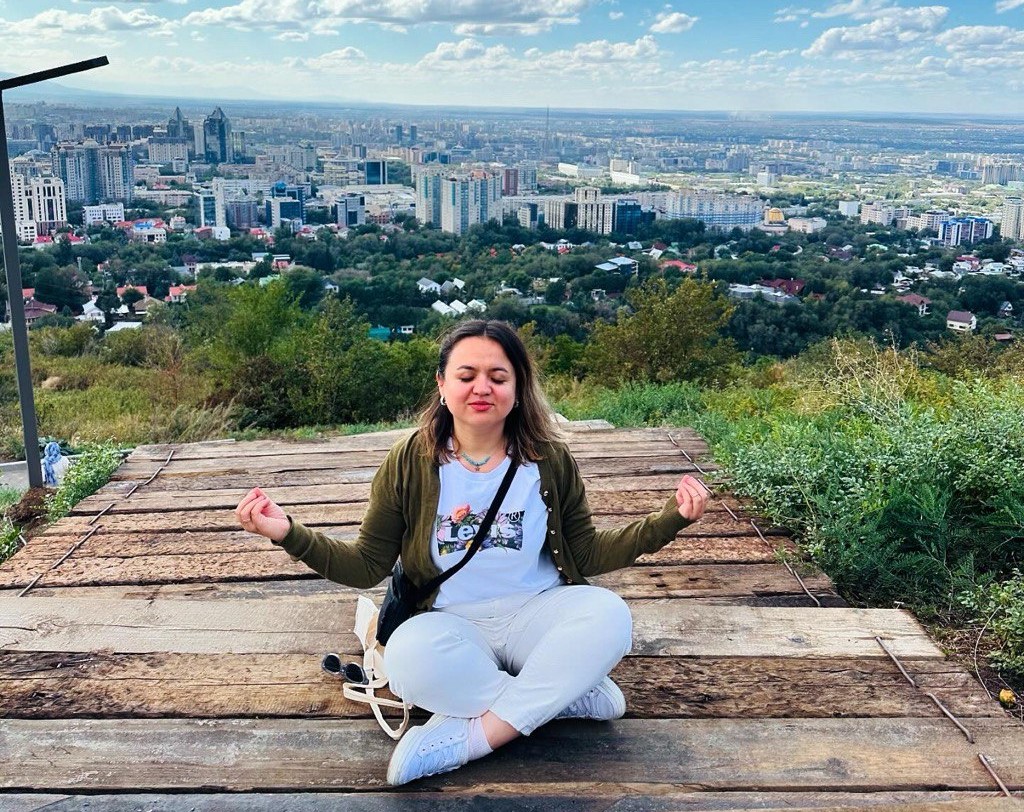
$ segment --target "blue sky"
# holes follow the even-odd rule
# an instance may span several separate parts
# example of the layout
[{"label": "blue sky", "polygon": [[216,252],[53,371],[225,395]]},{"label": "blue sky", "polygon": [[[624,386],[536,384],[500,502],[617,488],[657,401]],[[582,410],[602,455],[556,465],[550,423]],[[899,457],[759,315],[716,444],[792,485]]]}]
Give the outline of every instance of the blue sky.
[{"label": "blue sky", "polygon": [[112,65],[65,82],[72,86],[149,95],[234,99],[289,99],[498,106],[651,108],[687,110],[945,112],[1020,116],[1024,111],[1024,0],[961,0],[933,5],[877,0],[818,2],[758,0],[681,0],[669,3],[640,0],[54,0],[0,0],[0,71],[19,74],[107,53]]}]

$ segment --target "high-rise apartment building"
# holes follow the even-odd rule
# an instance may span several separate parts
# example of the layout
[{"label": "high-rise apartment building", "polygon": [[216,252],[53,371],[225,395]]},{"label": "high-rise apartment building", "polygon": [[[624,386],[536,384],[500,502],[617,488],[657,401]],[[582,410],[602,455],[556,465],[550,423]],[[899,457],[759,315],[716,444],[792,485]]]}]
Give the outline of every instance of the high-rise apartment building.
[{"label": "high-rise apartment building", "polygon": [[1024,198],[1013,196],[1004,199],[1000,230],[1002,238],[1017,241],[1024,241]]},{"label": "high-rise apartment building", "polygon": [[131,202],[133,194],[132,156],[129,146],[118,144],[100,146],[95,140],[88,139],[80,143],[62,143],[55,146],[51,153],[54,173],[64,182],[67,201],[94,204],[102,201],[117,200]]},{"label": "high-rise apartment building", "polygon": [[743,230],[750,230],[763,221],[765,205],[763,201],[756,197],[731,195],[702,191],[693,191],[668,194],[665,205],[664,214],[665,219],[697,219],[710,228],[725,230],[737,227]]},{"label": "high-rise apartment building", "polygon": [[214,192],[210,191],[200,191],[195,194],[198,200],[199,222],[200,227],[215,227],[219,225],[224,225],[224,221],[218,223],[218,211],[217,198]]},{"label": "high-rise apartment building", "polygon": [[240,230],[253,228],[258,225],[258,206],[255,199],[241,198],[224,201],[224,211],[225,223],[228,227]]},{"label": "high-rise apartment building", "polygon": [[913,229],[934,231],[938,231],[942,223],[948,222],[953,216],[948,212],[941,210],[929,210],[919,214],[911,215],[907,218],[906,225],[907,229]]},{"label": "high-rise apartment building", "polygon": [[182,159],[187,160],[189,152],[188,140],[180,138],[171,138],[153,137],[148,140],[149,159],[152,164],[171,165],[175,159]]},{"label": "high-rise apartment building", "polygon": [[61,180],[54,178],[26,178],[19,174],[12,174],[15,230],[20,241],[33,241],[37,236],[50,234],[58,228],[67,225],[67,212],[64,185]]},{"label": "high-rise apartment building", "polygon": [[874,223],[887,226],[892,224],[896,216],[896,210],[894,206],[883,201],[873,201],[871,202],[865,202],[861,204],[860,220],[861,224],[869,224]]},{"label": "high-rise apartment building", "polygon": [[518,185],[519,193],[529,193],[537,191],[537,167],[536,163],[526,162],[518,165]]},{"label": "high-rise apartment building", "polygon": [[478,169],[465,174],[445,176],[441,182],[441,227],[443,231],[459,235],[464,234],[472,225],[500,218],[501,177]]},{"label": "high-rise apartment building", "polygon": [[503,196],[517,196],[519,193],[519,170],[514,167],[506,167],[502,173],[502,192]]},{"label": "high-rise apartment building", "polygon": [[230,121],[219,106],[204,120],[203,129],[204,152],[206,160],[212,163],[233,163],[234,157],[232,131]]},{"label": "high-rise apartment building", "polygon": [[544,218],[546,225],[553,229],[560,230],[576,228],[578,220],[578,205],[574,200],[555,199],[544,201]]},{"label": "high-rise apartment building", "polygon": [[994,228],[993,222],[985,218],[977,217],[952,218],[938,227],[938,235],[941,242],[947,247],[953,247],[986,239],[992,236]]},{"label": "high-rise apartment building", "polygon": [[575,201],[577,208],[577,227],[584,230],[603,235],[610,234],[612,230],[613,214],[613,206],[611,201],[603,198],[600,189],[593,187],[580,187],[575,190]]},{"label": "high-rise apartment building", "polygon": [[436,166],[419,169],[415,174],[414,183],[416,190],[415,200],[417,219],[425,225],[430,224],[441,227],[441,199],[442,181],[447,173],[446,169]]}]

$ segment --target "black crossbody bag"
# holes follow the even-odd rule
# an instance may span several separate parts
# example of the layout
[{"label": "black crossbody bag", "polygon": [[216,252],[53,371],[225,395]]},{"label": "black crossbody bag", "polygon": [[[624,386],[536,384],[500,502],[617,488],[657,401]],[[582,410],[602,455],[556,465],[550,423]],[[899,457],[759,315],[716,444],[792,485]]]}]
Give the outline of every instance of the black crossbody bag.
[{"label": "black crossbody bag", "polygon": [[376,638],[381,645],[386,645],[390,637],[399,626],[415,614],[418,604],[464,567],[481,547],[515,475],[518,464],[512,462],[502,481],[481,525],[462,559],[452,568],[419,587],[406,575],[399,558],[392,571],[390,584],[379,611]]}]

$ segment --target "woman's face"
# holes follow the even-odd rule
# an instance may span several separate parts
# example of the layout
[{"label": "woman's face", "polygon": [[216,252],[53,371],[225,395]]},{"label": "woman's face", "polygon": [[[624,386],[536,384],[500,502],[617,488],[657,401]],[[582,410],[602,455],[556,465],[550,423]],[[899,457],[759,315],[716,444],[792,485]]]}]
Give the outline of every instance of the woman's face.
[{"label": "woman's face", "polygon": [[443,376],[437,376],[439,392],[445,399],[454,421],[456,430],[469,428],[475,430],[503,426],[506,418],[513,408],[516,400],[516,380],[513,366],[499,343],[486,337],[469,337],[461,340],[453,347]]}]

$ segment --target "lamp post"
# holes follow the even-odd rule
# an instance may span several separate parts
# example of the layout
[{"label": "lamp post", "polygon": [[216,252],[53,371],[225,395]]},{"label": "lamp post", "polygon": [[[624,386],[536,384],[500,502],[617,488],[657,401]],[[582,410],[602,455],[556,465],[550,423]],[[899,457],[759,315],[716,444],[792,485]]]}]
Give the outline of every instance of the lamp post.
[{"label": "lamp post", "polygon": [[22,292],[22,280],[18,252],[17,236],[14,219],[14,206],[3,104],[3,91],[108,65],[108,58],[104,56],[0,81],[0,231],[3,241],[3,255],[6,274],[17,377],[29,486],[35,488],[43,485],[38,445],[38,434],[31,378],[29,351]]}]

